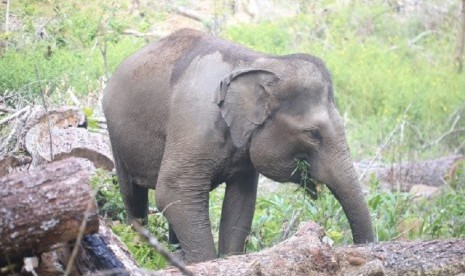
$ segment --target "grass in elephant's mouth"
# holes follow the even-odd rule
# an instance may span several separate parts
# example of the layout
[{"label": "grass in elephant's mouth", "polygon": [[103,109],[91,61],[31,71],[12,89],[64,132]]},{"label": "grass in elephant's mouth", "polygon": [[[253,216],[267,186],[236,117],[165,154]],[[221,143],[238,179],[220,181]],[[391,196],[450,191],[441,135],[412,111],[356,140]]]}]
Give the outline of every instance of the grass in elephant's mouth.
[{"label": "grass in elephant's mouth", "polygon": [[296,167],[294,171],[293,171],[291,175],[298,173],[300,174],[300,186],[304,189],[305,193],[310,195],[312,199],[316,200],[321,190],[322,183],[321,183],[314,179],[310,176],[310,164],[305,160],[296,160]]}]

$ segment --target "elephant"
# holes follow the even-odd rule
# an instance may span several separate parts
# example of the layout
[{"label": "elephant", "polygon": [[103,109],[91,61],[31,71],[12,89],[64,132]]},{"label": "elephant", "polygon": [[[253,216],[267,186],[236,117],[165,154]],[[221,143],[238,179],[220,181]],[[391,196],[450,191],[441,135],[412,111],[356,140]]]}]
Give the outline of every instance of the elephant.
[{"label": "elephant", "polygon": [[[294,171],[299,160],[308,162],[310,177],[325,184],[340,203],[350,224],[354,243],[373,242],[373,233],[370,215],[351,157],[345,134],[344,124],[335,104],[330,73],[321,59],[307,54],[272,55],[259,52],[233,42],[191,29],[180,29],[156,42],[148,44],[130,56],[119,65],[107,83],[102,102],[121,192],[129,221],[136,219],[146,219],[148,210],[148,189],[155,189],[156,206],[167,219],[180,244],[180,255],[186,263],[205,261],[222,256],[244,252],[246,239],[250,232],[255,206],[259,173],[278,182],[302,183],[302,176]],[[224,182],[226,186],[220,222],[218,252],[215,247],[209,216],[209,192]]]}]

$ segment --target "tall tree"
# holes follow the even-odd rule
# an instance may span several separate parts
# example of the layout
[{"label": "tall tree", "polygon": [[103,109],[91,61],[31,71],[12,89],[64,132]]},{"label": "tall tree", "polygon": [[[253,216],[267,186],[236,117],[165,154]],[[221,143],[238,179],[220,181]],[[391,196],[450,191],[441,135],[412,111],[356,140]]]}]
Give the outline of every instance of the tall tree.
[{"label": "tall tree", "polygon": [[461,73],[463,69],[463,55],[465,43],[465,0],[462,0],[461,19],[461,23],[458,36],[457,46],[455,55],[455,59],[458,69],[458,73]]}]

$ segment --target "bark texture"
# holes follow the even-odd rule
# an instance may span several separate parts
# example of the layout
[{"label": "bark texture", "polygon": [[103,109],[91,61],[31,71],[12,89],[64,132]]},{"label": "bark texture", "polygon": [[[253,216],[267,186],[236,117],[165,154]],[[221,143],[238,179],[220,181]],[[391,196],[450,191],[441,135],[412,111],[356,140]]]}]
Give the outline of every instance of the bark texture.
[{"label": "bark texture", "polygon": [[137,263],[131,255],[126,246],[122,242],[102,220],[100,220],[100,225],[98,233],[85,236],[81,242],[81,246],[76,265],[78,270],[82,275],[96,273],[97,271],[114,270],[136,270],[138,267]]},{"label": "bark texture", "polygon": [[[291,238],[269,249],[256,253],[236,256],[188,266],[187,269],[191,271],[196,275],[456,275],[465,272],[465,240],[440,240],[417,242],[390,242],[333,248],[322,241],[324,233],[321,227],[313,222],[307,222],[300,226],[298,232]],[[154,272],[153,275],[182,275],[179,271],[172,269]]]},{"label": "bark texture", "polygon": [[37,166],[55,160],[59,160],[71,157],[75,157],[84,158],[91,161],[95,167],[112,171],[114,166],[108,140],[104,135],[97,133],[91,133],[85,128],[87,124],[84,114],[79,109],[70,107],[63,107],[46,112],[43,108],[37,107],[32,113],[26,125],[25,144],[27,151],[32,155],[32,165]]},{"label": "bark texture", "polygon": [[460,155],[453,155],[434,159],[415,162],[396,163],[391,165],[375,164],[369,166],[369,163],[360,162],[354,163],[360,174],[366,170],[367,172],[362,180],[363,183],[367,184],[370,180],[370,178],[375,177],[381,184],[383,188],[391,190],[397,190],[399,187],[401,191],[407,192],[415,185],[424,185],[438,187],[443,185],[453,176],[458,165],[465,163],[465,157]]},{"label": "bark texture", "polygon": [[29,171],[14,173],[0,179],[1,186],[0,193],[0,263],[6,263],[25,256],[33,255],[50,250],[53,245],[75,239],[79,233],[79,228],[83,219],[87,218],[84,234],[97,232],[99,226],[98,215],[98,208],[89,185],[89,173],[78,159],[73,158],[53,163]]}]

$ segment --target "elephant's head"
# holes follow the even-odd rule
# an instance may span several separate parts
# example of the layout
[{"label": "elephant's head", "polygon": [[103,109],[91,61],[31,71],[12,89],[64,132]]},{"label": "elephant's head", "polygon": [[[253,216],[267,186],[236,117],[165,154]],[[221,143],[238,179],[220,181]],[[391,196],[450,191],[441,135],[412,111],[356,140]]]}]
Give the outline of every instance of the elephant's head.
[{"label": "elephant's head", "polygon": [[285,57],[265,66],[239,70],[232,73],[223,80],[220,86],[217,100],[222,116],[229,127],[233,143],[238,147],[248,146],[252,163],[259,172],[276,181],[301,183],[301,175],[295,172],[297,160],[306,160],[310,166],[309,171],[311,177],[326,184],[341,204],[349,221],[355,243],[373,242],[373,234],[370,216],[350,155],[349,149],[346,141],[343,121],[334,103],[331,78],[324,64],[319,59],[306,55],[295,55]]}]

